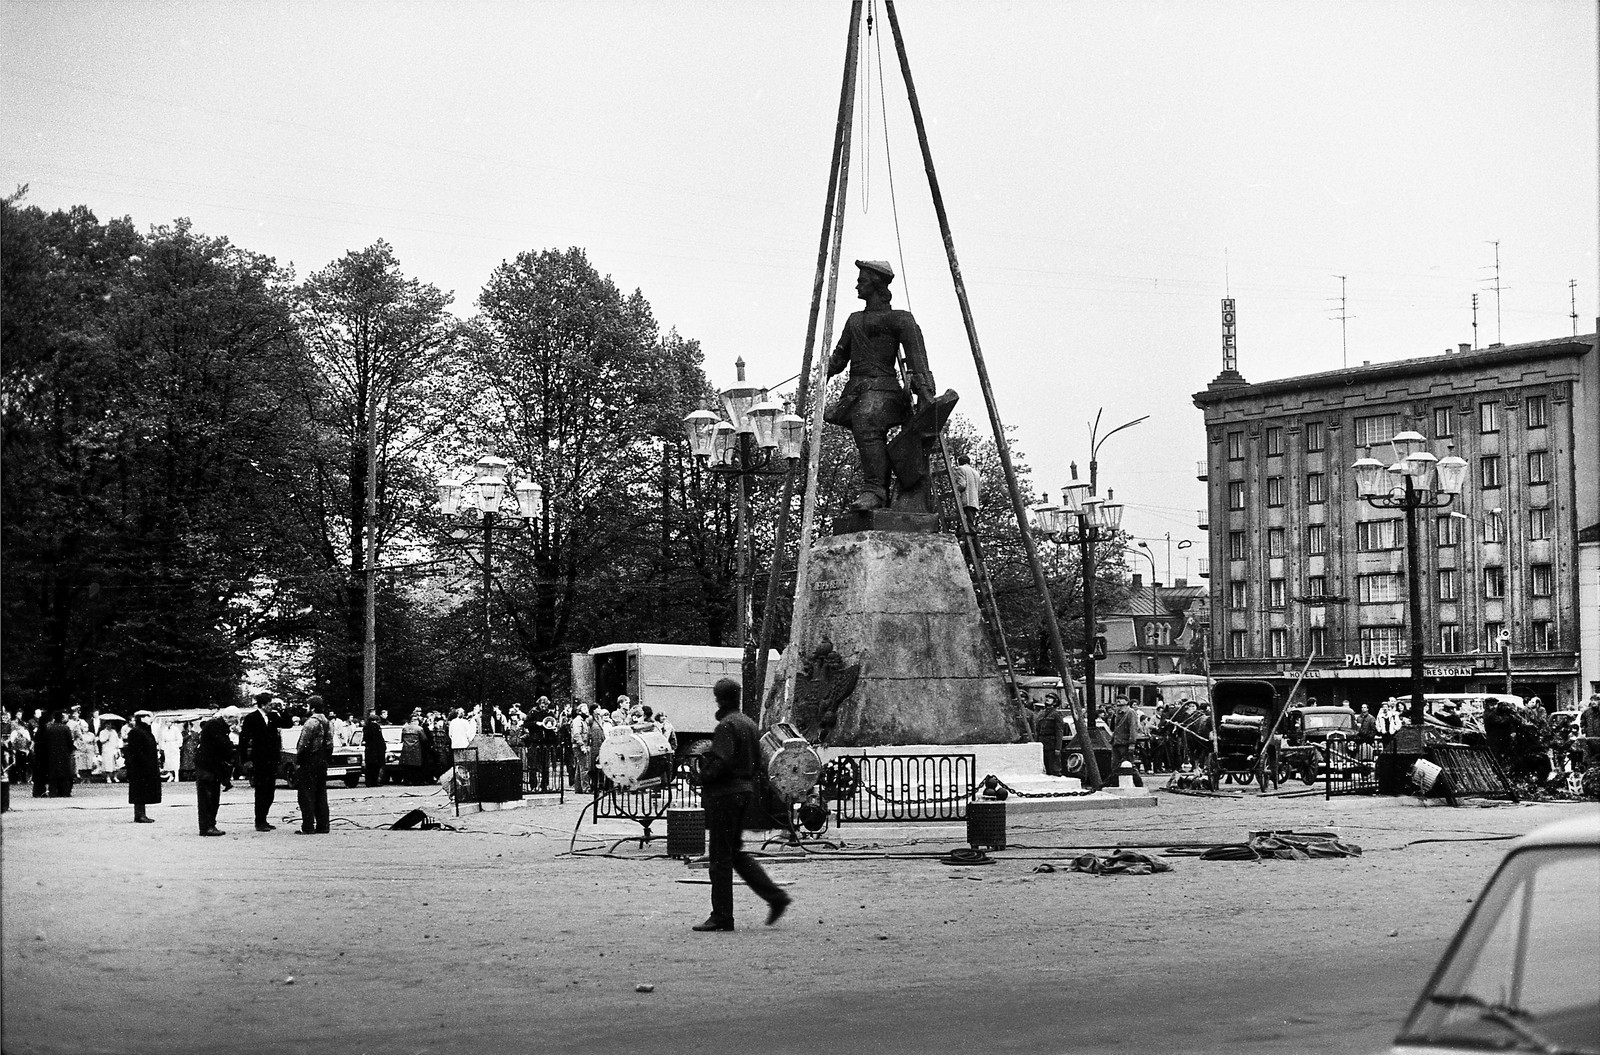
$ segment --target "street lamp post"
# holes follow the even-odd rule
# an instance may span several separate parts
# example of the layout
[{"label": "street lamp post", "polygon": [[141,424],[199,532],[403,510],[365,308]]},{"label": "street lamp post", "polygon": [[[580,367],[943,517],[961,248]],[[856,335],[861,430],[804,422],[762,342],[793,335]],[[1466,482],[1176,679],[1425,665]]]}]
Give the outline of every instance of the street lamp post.
[{"label": "street lamp post", "polygon": [[[457,756],[456,762],[473,768],[470,784],[481,808],[498,808],[521,802],[521,763],[503,736],[492,729],[488,691],[492,646],[493,543],[496,526],[509,517],[529,527],[540,517],[543,489],[538,483],[524,479],[507,489],[508,461],[488,454],[475,462],[476,477],[440,479],[438,486],[441,511],[450,517],[464,510],[482,517],[482,590],[483,646],[479,700],[479,730],[469,745],[452,745],[452,751],[466,747],[474,757],[467,759]],[[516,508],[508,513],[501,509],[505,499],[514,495]]]},{"label": "street lamp post", "polygon": [[[1151,621],[1147,626],[1155,626],[1154,620],[1159,616],[1158,586],[1156,575],[1156,564],[1148,543],[1144,541],[1138,541],[1135,549],[1126,551],[1144,557],[1149,561],[1151,570],[1150,592],[1152,608],[1151,613]],[[1153,640],[1150,644],[1154,670],[1150,673],[1160,673],[1159,653],[1156,652],[1157,645]]]},{"label": "street lamp post", "polygon": [[1446,508],[1461,491],[1468,463],[1454,455],[1440,459],[1422,449],[1426,439],[1415,431],[1405,431],[1391,441],[1397,461],[1388,466],[1368,455],[1353,464],[1359,496],[1375,508],[1403,510],[1406,528],[1411,660],[1410,664],[1411,698],[1409,725],[1421,729],[1425,710],[1424,644],[1420,578],[1420,545],[1415,515],[1418,509]]},{"label": "street lamp post", "polygon": [[745,364],[742,357],[736,360],[736,384],[718,394],[727,417],[721,421],[712,412],[701,409],[690,413],[683,420],[690,453],[707,469],[736,479],[736,634],[744,655],[742,663],[742,706],[753,717],[760,713],[762,686],[753,685],[755,643],[751,640],[749,602],[750,536],[748,520],[749,481],[752,476],[782,475],[798,460],[805,422],[790,409],[771,400],[766,389],[745,383]]},{"label": "street lamp post", "polygon": [[1083,667],[1087,723],[1092,727],[1098,716],[1095,680],[1096,651],[1099,645],[1095,611],[1095,545],[1120,527],[1122,504],[1089,495],[1089,484],[1075,482],[1063,488],[1063,507],[1059,508],[1044,503],[1033,510],[1041,533],[1057,542],[1078,545],[1083,582],[1084,626]]}]

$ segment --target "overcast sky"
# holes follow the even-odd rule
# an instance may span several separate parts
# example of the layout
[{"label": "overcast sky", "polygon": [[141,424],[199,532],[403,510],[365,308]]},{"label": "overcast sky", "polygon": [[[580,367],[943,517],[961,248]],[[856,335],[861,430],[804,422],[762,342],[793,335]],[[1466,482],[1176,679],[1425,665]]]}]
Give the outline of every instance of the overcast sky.
[{"label": "overcast sky", "polygon": [[[1241,372],[1252,381],[1335,368],[1350,364],[1426,355],[1473,339],[1471,295],[1479,294],[1477,343],[1535,341],[1572,333],[1569,280],[1574,280],[1579,333],[1595,329],[1597,231],[1596,4],[1576,1],[938,3],[903,0],[898,10],[979,334],[1000,407],[1040,485],[1059,492],[1071,460],[1087,463],[1088,423],[1103,406],[1104,427],[1151,415],[1101,448],[1101,483],[1128,504],[1126,526],[1155,545],[1165,575],[1165,536],[1196,541],[1173,562],[1200,555],[1202,417],[1189,401],[1220,369],[1220,297],[1238,299]],[[742,354],[754,382],[776,384],[800,369],[850,4],[337,2],[105,3],[6,0],[0,8],[0,187],[29,184],[28,202],[48,209],[86,203],[103,219],[128,214],[142,227],[182,218],[309,274],[345,252],[387,238],[410,274],[452,292],[464,316],[493,267],[523,250],[577,245],[625,290],[641,289],[662,325],[702,341],[713,381],[727,385]],[[844,256],[890,259],[901,273],[895,300],[922,321],[938,386],[958,389],[969,418],[984,415],[888,33],[864,42],[870,98],[858,110]],[[856,307],[850,271],[841,276],[840,312]],[[1347,328],[1335,321],[1345,275]]]}]

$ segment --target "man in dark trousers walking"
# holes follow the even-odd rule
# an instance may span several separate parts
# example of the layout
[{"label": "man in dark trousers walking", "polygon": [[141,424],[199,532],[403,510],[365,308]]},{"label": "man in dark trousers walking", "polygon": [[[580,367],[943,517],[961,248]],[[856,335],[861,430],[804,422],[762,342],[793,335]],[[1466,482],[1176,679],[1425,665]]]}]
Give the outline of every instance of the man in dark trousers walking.
[{"label": "man in dark trousers walking", "polygon": [[306,701],[310,712],[300,731],[296,754],[299,805],[301,814],[301,827],[296,834],[325,834],[330,832],[330,817],[326,784],[333,746],[331,727],[323,710],[323,699],[319,696],[312,696]]},{"label": "man in dark trousers walking", "polygon": [[246,762],[248,774],[254,789],[255,829],[262,832],[276,830],[268,819],[274,801],[282,748],[279,718],[271,692],[260,692],[254,698],[256,706],[242,720],[238,747]]},{"label": "man in dark trousers walking", "polygon": [[753,779],[760,761],[758,729],[753,721],[740,710],[741,685],[730,678],[722,678],[713,688],[718,721],[710,747],[701,760],[701,788],[710,847],[711,916],[703,923],[693,926],[694,931],[734,931],[732,874],[736,870],[746,885],[768,903],[767,926],[776,923],[790,904],[790,896],[777,886],[742,846],[743,817],[754,793]]}]

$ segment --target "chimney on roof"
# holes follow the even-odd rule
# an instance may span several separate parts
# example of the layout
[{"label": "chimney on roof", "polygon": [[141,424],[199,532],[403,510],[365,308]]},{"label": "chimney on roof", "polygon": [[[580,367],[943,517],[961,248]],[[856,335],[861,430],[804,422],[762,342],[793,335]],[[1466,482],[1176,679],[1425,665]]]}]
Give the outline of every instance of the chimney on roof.
[{"label": "chimney on roof", "polygon": [[1174,582],[1174,588],[1187,588],[1188,583],[1186,578],[1176,578]]},{"label": "chimney on roof", "polygon": [[1142,587],[1142,573],[1132,573],[1132,588],[1136,590]]},{"label": "chimney on roof", "polygon": [[1461,353],[1466,353],[1472,350],[1471,344],[1467,342],[1463,342],[1458,344],[1458,351]]}]

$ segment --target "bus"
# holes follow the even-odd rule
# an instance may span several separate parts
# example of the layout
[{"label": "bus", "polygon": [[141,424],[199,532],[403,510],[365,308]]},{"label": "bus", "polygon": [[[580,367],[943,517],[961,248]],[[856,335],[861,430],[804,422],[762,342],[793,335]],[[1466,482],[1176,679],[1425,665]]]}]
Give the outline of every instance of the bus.
[{"label": "bus", "polygon": [[1210,699],[1207,676],[1196,674],[1165,674],[1114,672],[1097,673],[1095,677],[1098,712],[1108,713],[1117,697],[1122,697],[1146,714],[1153,714],[1160,703],[1178,706],[1192,701],[1209,711]]}]

